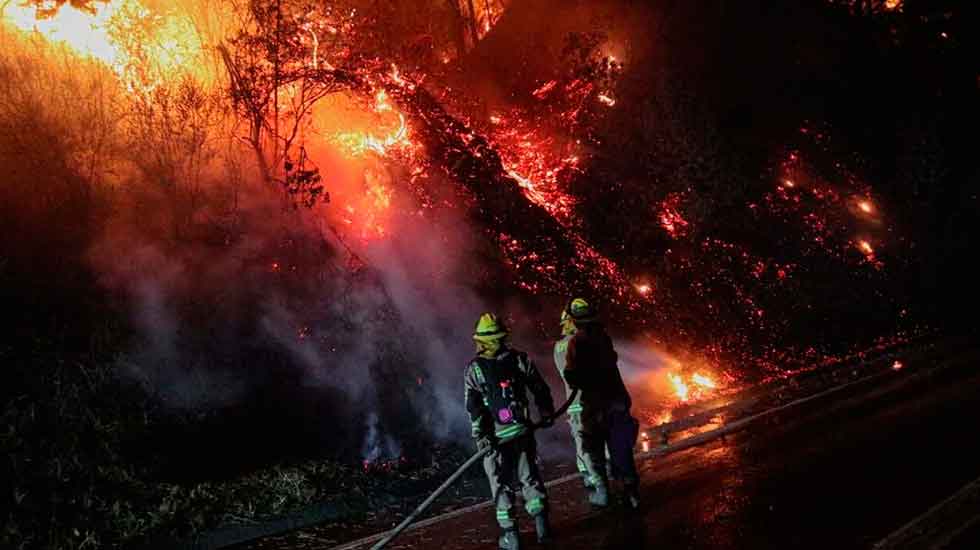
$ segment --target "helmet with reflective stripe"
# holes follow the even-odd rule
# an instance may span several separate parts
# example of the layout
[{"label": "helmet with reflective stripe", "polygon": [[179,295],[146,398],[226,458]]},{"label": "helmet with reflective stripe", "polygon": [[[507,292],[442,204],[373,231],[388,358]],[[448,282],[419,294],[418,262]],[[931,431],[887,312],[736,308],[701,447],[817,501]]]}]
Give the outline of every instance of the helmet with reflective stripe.
[{"label": "helmet with reflective stripe", "polygon": [[562,323],[570,319],[576,323],[586,323],[595,321],[597,316],[596,310],[589,302],[582,298],[574,298],[568,302],[562,313]]},{"label": "helmet with reflective stripe", "polygon": [[474,330],[473,339],[479,342],[485,342],[496,341],[504,338],[509,334],[509,330],[501,320],[493,313],[484,313],[478,319]]}]

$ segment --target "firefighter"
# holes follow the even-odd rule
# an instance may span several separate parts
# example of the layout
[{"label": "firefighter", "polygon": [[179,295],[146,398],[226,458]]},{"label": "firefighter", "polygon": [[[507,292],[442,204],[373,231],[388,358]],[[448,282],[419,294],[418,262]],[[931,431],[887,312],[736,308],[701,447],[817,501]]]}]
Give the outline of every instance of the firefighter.
[{"label": "firefighter", "polygon": [[[582,478],[584,487],[590,491],[595,485],[586,465],[583,453],[581,434],[581,417],[582,407],[579,394],[567,409],[568,420],[576,451],[576,466]],[[571,394],[572,389],[564,378],[565,362],[565,356],[568,344],[576,330],[575,326],[570,317],[563,311],[560,321],[561,337],[554,345],[553,359],[560,377],[564,383],[567,396]]]},{"label": "firefighter", "polygon": [[550,542],[547,495],[537,467],[536,442],[530,425],[528,392],[533,396],[541,419],[549,419],[554,412],[554,405],[549,387],[527,355],[508,346],[509,330],[493,313],[485,313],[478,319],[473,337],[477,354],[465,371],[465,404],[471,420],[472,434],[479,449],[490,447],[492,451],[484,458],[484,465],[496,511],[496,518],[502,530],[498,548],[510,550],[520,549],[520,544],[514,513],[515,498],[514,485],[520,484],[526,510],[534,518],[538,542]]},{"label": "firefighter", "polygon": [[579,459],[582,465],[587,486],[592,486],[588,501],[595,507],[606,507],[609,503],[609,478],[622,480],[626,504],[635,509],[639,506],[638,479],[633,453],[639,432],[639,423],[630,413],[632,402],[618,369],[618,355],[593,306],[584,298],[575,298],[567,303],[561,317],[564,336],[555,346],[555,362],[569,389],[579,388],[576,416],[572,425]]}]

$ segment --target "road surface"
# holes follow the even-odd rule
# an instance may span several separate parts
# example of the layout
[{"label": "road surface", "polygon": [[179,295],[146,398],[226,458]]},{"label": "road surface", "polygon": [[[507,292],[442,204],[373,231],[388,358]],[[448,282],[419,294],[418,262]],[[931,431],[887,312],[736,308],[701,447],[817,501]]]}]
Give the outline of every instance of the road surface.
[{"label": "road surface", "polygon": [[[696,448],[641,462],[643,506],[636,512],[619,508],[598,512],[588,509],[579,482],[561,483],[550,488],[556,549],[807,549],[980,548],[980,455],[976,427],[980,412],[980,351],[962,348],[954,353],[935,356],[890,378],[763,418],[744,430]],[[491,509],[481,508],[404,534],[386,548],[454,550],[496,547],[497,530]],[[353,548],[334,532],[322,539],[315,529],[261,542],[260,548]],[[540,547],[533,540],[533,523],[521,514],[526,549]]]},{"label": "road surface", "polygon": [[[588,510],[578,483],[567,483],[552,488],[553,521],[557,539],[553,547],[566,549],[659,548],[708,549],[869,548],[980,476],[980,449],[975,431],[980,412],[980,357],[967,353],[941,373],[876,393],[845,396],[802,412],[792,411],[720,441],[642,464],[643,504],[639,511],[612,510],[596,513]],[[455,549],[494,548],[496,532],[490,511],[484,509],[404,535],[388,548]],[[967,547],[976,530],[966,529],[960,540],[951,541],[949,548]],[[524,521],[526,547],[534,547],[530,521]]]}]

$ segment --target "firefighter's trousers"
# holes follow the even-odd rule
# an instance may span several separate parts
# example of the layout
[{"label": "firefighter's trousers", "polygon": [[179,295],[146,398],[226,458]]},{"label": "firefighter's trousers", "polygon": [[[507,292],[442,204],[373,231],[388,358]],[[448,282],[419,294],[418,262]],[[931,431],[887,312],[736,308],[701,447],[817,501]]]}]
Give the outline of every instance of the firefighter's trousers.
[{"label": "firefighter's trousers", "polygon": [[520,486],[526,510],[533,517],[545,511],[547,504],[546,490],[537,466],[536,444],[533,433],[527,433],[512,440],[500,443],[496,449],[484,458],[484,465],[495,507],[498,524],[505,530],[515,527],[514,505],[515,501],[515,484]]},{"label": "firefighter's trousers", "polygon": [[[634,449],[639,433],[639,422],[630,415],[629,411],[620,407],[614,406],[604,409],[594,410],[587,408],[582,412],[578,424],[578,433],[575,437],[577,448],[581,447],[580,457],[587,473],[589,482],[594,486],[606,486],[607,472],[615,479],[619,479],[628,485],[638,483],[638,477],[634,457]],[[607,471],[607,457],[610,466]]]}]

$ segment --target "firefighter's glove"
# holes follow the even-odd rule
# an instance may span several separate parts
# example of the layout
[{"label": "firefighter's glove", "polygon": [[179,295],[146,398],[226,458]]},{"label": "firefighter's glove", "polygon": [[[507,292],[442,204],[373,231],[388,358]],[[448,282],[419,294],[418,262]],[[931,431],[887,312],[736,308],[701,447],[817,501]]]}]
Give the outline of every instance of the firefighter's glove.
[{"label": "firefighter's glove", "polygon": [[538,427],[543,428],[551,428],[554,424],[554,411],[546,411],[542,416],[542,417],[538,424]]},{"label": "firefighter's glove", "polygon": [[486,449],[491,449],[491,451],[495,450],[497,446],[498,441],[496,437],[492,436],[488,436],[486,437],[482,437],[476,440],[476,443],[478,451],[483,451]]}]

